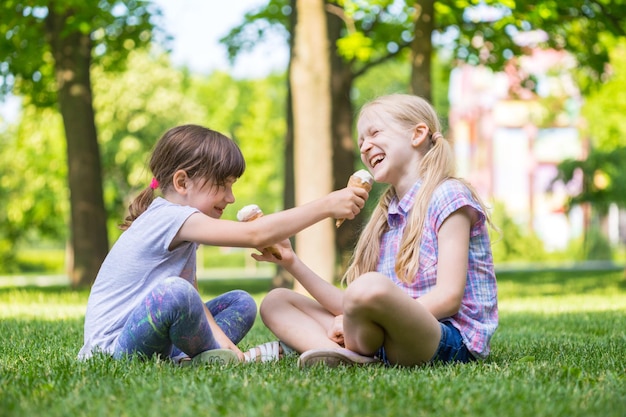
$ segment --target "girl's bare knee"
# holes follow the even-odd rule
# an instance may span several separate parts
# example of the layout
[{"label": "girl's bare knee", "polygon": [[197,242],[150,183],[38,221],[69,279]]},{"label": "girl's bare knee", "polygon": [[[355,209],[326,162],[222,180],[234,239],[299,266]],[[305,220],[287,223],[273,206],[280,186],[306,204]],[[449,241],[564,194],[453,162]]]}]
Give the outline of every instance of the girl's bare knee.
[{"label": "girl's bare knee", "polygon": [[389,294],[388,287],[391,282],[388,278],[378,273],[372,272],[363,275],[351,283],[347,288],[344,297],[344,314],[348,314],[363,310],[376,309],[384,298]]},{"label": "girl's bare knee", "polygon": [[285,288],[277,288],[270,291],[264,298],[261,303],[259,310],[261,317],[264,321],[271,316],[272,312],[276,311],[277,307],[281,306],[288,303],[291,295],[293,291]]}]

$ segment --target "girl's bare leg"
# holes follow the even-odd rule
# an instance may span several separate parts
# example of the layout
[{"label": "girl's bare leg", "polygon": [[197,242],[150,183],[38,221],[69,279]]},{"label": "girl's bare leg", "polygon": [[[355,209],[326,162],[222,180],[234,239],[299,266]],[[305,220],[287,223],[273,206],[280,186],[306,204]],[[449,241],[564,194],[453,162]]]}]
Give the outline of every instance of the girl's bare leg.
[{"label": "girl's bare leg", "polygon": [[378,273],[373,272],[364,275],[350,284],[346,291],[344,299],[344,333],[346,348],[361,354],[371,356],[383,345],[390,363],[411,366],[429,361],[437,350],[441,335],[440,323],[422,304],[410,297],[386,277]]},{"label": "girl's bare leg", "polygon": [[280,340],[300,353],[310,349],[327,348],[336,348],[341,347],[328,338],[328,331],[333,324],[334,316],[320,305],[317,301],[287,289],[279,288],[271,291],[263,300],[260,307],[260,314],[264,323]]}]

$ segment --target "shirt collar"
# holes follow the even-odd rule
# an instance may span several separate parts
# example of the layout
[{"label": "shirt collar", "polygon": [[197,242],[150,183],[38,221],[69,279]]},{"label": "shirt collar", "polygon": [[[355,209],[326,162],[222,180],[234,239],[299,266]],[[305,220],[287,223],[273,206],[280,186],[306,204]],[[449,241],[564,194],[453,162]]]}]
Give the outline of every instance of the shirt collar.
[{"label": "shirt collar", "polygon": [[417,181],[409,190],[400,201],[397,195],[393,197],[389,204],[388,211],[388,223],[392,225],[398,217],[406,217],[407,214],[412,207],[415,201],[415,197],[421,185],[421,181]]}]

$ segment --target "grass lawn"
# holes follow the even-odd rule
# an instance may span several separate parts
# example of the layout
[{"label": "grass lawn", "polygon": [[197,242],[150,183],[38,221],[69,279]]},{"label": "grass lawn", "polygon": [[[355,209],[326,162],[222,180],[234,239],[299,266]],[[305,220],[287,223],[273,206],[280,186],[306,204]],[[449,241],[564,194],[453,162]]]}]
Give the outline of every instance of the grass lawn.
[{"label": "grass lawn", "polygon": [[[274,364],[257,364],[226,367],[180,368],[159,360],[123,362],[100,357],[84,362],[76,361],[76,355],[82,343],[82,323],[88,292],[70,292],[64,287],[28,287],[0,288],[0,416],[259,416],[460,416],[624,416],[626,408],[626,280],[621,272],[563,272],[499,273],[500,326],[492,342],[492,354],[487,361],[467,365],[435,366],[412,369],[375,367],[299,370],[293,357]],[[246,289],[260,301],[267,290],[268,280],[231,281],[203,281],[201,291],[206,298],[237,286]],[[272,338],[260,320],[239,346],[244,349]]]}]

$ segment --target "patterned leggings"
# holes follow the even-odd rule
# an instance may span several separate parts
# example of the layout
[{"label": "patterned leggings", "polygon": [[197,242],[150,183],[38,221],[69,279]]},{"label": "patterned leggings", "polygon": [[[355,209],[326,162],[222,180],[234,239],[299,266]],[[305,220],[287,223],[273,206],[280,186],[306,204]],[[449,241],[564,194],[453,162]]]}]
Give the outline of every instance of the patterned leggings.
[{"label": "patterned leggings", "polygon": [[[128,354],[137,354],[148,357],[155,355],[176,358],[187,355],[192,357],[206,350],[221,348],[214,338],[204,311],[203,304],[199,294],[189,282],[180,278],[169,278],[156,285],[146,297],[131,313],[116,343],[114,357],[119,358]],[[237,344],[251,328],[256,318],[257,308],[255,301],[247,292],[240,290],[233,290],[217,297],[206,304],[216,322],[233,343]]]}]

